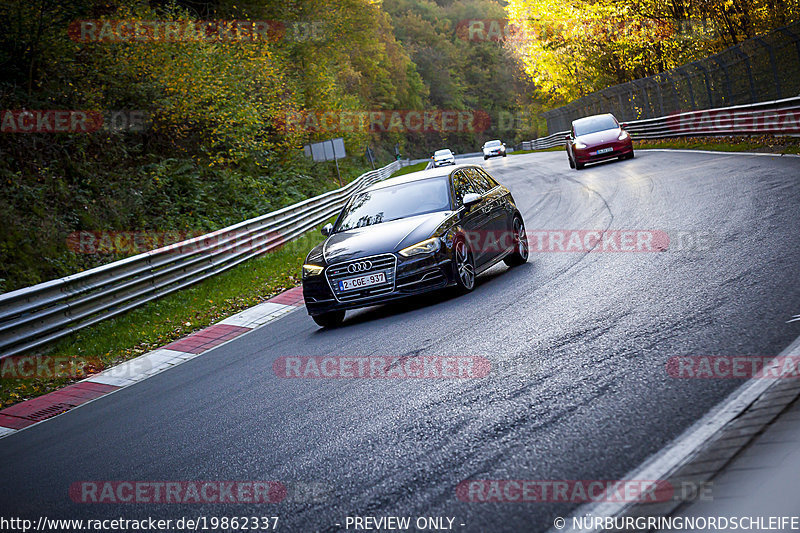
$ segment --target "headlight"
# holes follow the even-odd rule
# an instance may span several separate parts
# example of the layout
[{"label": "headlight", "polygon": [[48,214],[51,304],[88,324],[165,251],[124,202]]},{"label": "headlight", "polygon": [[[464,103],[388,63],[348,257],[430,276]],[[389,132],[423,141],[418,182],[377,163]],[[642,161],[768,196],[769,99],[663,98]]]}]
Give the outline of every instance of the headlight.
[{"label": "headlight", "polygon": [[618,140],[623,141],[629,138],[629,136],[628,132],[624,131],[622,131],[619,136],[618,139]]},{"label": "headlight", "polygon": [[576,141],[574,146],[578,149],[583,149],[587,148],[587,145],[579,141]]},{"label": "headlight", "polygon": [[441,245],[438,238],[431,238],[408,247],[400,251],[399,254],[405,257],[409,257],[421,254],[429,253],[433,253],[439,250]]},{"label": "headlight", "polygon": [[308,277],[320,275],[324,269],[324,267],[318,265],[308,264],[304,264],[302,267],[302,272],[304,277]]}]

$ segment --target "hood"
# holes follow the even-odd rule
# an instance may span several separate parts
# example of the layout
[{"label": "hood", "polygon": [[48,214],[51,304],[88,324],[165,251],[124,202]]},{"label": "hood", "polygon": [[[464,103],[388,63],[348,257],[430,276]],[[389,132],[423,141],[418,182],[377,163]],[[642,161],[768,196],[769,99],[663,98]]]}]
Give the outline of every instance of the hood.
[{"label": "hood", "polygon": [[600,144],[617,141],[619,136],[621,133],[621,129],[615,127],[614,129],[606,130],[585,135],[582,135],[576,138],[576,141],[579,141],[590,146]]},{"label": "hood", "polygon": [[330,236],[324,244],[324,258],[327,264],[332,264],[378,254],[396,252],[406,247],[433,236],[445,220],[452,215],[453,211],[444,211],[395,220],[378,224],[336,233]]}]

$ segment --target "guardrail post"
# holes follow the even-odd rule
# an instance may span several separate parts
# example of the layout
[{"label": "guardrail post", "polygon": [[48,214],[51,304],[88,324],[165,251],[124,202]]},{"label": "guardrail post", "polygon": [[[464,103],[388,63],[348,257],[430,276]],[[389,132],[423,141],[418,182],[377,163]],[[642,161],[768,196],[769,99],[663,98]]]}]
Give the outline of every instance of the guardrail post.
[{"label": "guardrail post", "polygon": [[642,81],[640,80],[636,80],[633,82],[633,86],[636,87],[641,94],[645,111],[644,116],[638,116],[633,118],[640,119],[651,118],[650,109],[651,106],[648,92],[646,86],[642,86],[637,83]]},{"label": "guardrail post", "polygon": [[724,82],[725,88],[723,98],[720,103],[724,104],[728,102],[732,99],[732,90],[731,83],[727,67],[724,62],[717,58],[714,58],[714,60],[719,66],[723,73],[724,78]]},{"label": "guardrail post", "polygon": [[675,73],[681,73],[685,79],[687,87],[689,91],[690,101],[690,106],[692,110],[698,109],[697,108],[694,92],[692,85],[692,80],[690,75],[683,66],[682,68],[675,69]]},{"label": "guardrail post", "polygon": [[785,35],[789,36],[790,40],[794,42],[797,50],[797,57],[799,65],[800,63],[800,36],[799,36],[787,27],[783,27],[778,30]]},{"label": "guardrail post", "polygon": [[664,107],[663,92],[661,84],[658,80],[653,79],[653,83],[656,89],[659,109],[659,116],[665,116]]},{"label": "guardrail post", "polygon": [[747,70],[750,92],[750,98],[749,102],[752,103],[757,101],[754,80],[752,72],[751,64],[749,55],[743,52],[739,46],[737,46],[732,48],[733,53],[744,59],[743,60]]},{"label": "guardrail post", "polygon": [[706,89],[707,97],[707,103],[704,107],[710,108],[714,106],[712,92],[708,72],[705,66],[703,66],[699,61],[691,64],[702,72]]},{"label": "guardrail post", "polygon": [[754,37],[753,41],[759,44],[767,50],[772,74],[776,90],[776,99],[782,99],[782,92],[780,80],[778,73],[776,61],[773,47],[768,44],[760,37]]},{"label": "guardrail post", "polygon": [[625,107],[623,101],[623,99],[622,92],[618,92],[617,95],[619,106],[618,114],[616,116],[623,120],[627,120],[627,114],[622,111],[626,108]]}]

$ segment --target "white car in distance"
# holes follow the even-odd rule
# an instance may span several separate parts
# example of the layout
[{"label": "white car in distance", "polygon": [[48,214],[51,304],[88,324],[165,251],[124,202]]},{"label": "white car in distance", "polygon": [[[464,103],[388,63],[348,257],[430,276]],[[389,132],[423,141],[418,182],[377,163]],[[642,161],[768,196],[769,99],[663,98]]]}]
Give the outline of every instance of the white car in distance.
[{"label": "white car in distance", "polygon": [[485,161],[491,157],[499,156],[506,157],[506,145],[499,140],[492,140],[485,142],[482,148],[483,155]]},{"label": "white car in distance", "polygon": [[443,149],[435,152],[432,157],[434,167],[439,167],[447,165],[455,165],[455,157],[453,153],[450,149]]}]

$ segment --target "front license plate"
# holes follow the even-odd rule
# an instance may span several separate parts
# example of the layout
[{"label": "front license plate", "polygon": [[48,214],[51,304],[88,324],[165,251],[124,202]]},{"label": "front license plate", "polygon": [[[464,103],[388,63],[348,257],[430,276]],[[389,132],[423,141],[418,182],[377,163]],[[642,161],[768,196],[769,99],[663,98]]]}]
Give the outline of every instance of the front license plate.
[{"label": "front license plate", "polygon": [[338,282],[340,291],[345,291],[358,289],[386,282],[386,278],[385,273],[380,272],[365,276],[341,280]]},{"label": "front license plate", "polygon": [[613,148],[611,147],[606,147],[608,148],[599,149],[597,152],[598,155],[605,154],[603,153],[608,153],[613,151]]}]

